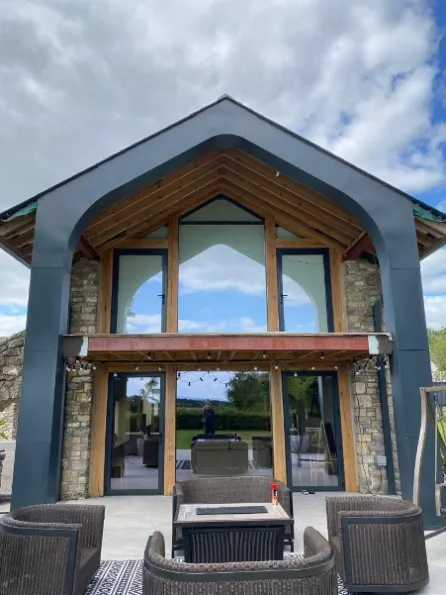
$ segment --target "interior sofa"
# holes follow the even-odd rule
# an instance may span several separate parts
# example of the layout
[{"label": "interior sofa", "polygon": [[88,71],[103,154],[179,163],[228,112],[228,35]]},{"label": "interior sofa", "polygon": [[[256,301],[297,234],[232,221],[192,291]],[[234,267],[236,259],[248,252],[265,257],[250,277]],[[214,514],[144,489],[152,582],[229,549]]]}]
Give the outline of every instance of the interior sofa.
[{"label": "interior sofa", "polygon": [[252,436],[253,461],[257,464],[259,468],[273,468],[273,463],[272,436]]},{"label": "interior sofa", "polygon": [[159,455],[160,441],[159,434],[152,434],[152,435],[144,439],[143,448],[143,465],[149,467],[159,467]]}]

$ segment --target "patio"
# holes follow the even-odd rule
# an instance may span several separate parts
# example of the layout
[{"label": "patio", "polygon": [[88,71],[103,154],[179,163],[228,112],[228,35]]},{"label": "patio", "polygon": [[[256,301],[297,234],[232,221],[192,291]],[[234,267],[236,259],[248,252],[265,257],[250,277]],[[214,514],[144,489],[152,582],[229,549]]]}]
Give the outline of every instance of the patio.
[{"label": "patio", "polygon": [[[98,503],[106,505],[106,515],[102,555],[102,559],[141,559],[148,535],[159,529],[166,537],[166,551],[170,552],[171,540],[171,498],[164,496],[122,496],[115,496],[97,499],[89,499],[88,503]],[[296,533],[296,551],[301,552],[303,548],[302,535],[306,526],[310,524],[326,536],[325,497],[327,493],[318,493],[313,495],[294,494],[294,509]],[[446,575],[446,533],[427,541],[427,547],[430,575],[430,584],[418,593],[437,595],[444,592],[444,583]]]},{"label": "patio", "polygon": [[[141,559],[149,535],[158,530],[164,534],[166,541],[166,552],[170,552],[171,542],[171,498],[166,496],[113,496],[82,501],[91,504],[101,504],[106,506],[106,511],[102,555],[102,560],[136,560]],[[307,525],[311,525],[326,536],[325,497],[337,494],[328,492],[306,495],[294,493],[294,510],[296,533],[295,547],[297,552],[303,551],[303,531]],[[444,592],[444,582],[446,574],[446,562],[444,554],[446,550],[446,533],[427,541],[430,578],[430,584],[418,592],[422,594],[437,595]],[[9,504],[1,504],[0,511],[9,510]]]}]

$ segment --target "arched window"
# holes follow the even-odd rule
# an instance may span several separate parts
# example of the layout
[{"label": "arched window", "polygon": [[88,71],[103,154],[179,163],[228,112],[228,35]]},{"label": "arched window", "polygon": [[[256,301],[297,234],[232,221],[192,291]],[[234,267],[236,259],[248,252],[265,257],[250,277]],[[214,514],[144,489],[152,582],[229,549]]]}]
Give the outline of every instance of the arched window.
[{"label": "arched window", "polygon": [[264,220],[255,214],[224,198],[218,198],[191,212],[180,221],[179,238],[179,332],[194,332],[239,333],[262,332],[267,330],[266,274],[265,269],[265,239]]}]

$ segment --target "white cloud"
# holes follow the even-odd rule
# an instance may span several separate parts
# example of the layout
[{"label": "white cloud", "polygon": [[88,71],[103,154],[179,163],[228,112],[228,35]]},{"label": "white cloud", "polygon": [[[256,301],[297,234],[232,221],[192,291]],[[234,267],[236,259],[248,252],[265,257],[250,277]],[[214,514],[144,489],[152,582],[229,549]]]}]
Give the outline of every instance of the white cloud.
[{"label": "white cloud", "polygon": [[0,268],[1,274],[0,297],[0,307],[4,306],[8,307],[21,306],[27,306],[29,289],[29,269],[12,258],[0,249]]},{"label": "white cloud", "polygon": [[[426,0],[245,0],[189,0],[188,5],[167,0],[156,6],[143,0],[115,0],[63,2],[51,0],[13,2],[0,0],[1,23],[0,46],[0,210],[24,199],[227,93],[389,182],[409,191],[421,192],[445,184],[445,167],[441,149],[446,137],[446,122],[432,122],[432,108],[438,67],[435,59],[439,34]],[[0,252],[0,305],[19,306],[27,303],[28,271]],[[224,272],[214,271],[213,281],[250,293],[260,292],[259,277],[251,278],[241,264],[237,275],[229,281]],[[440,296],[445,287],[444,268],[439,275],[425,275],[425,290]],[[209,272],[190,267],[188,287],[199,291]]]},{"label": "white cloud", "polygon": [[[179,320],[178,325],[180,332],[187,333],[197,333],[201,332],[216,333],[229,333],[233,332],[250,333],[265,332],[267,328],[257,325],[250,317],[232,317],[227,319],[215,320],[211,322],[196,320]],[[143,334],[158,333],[160,332],[161,315],[149,315],[137,314],[128,320],[127,325],[129,333]]]},{"label": "white cloud", "polygon": [[446,248],[439,249],[421,262],[421,267],[424,294],[437,294],[446,293]]},{"label": "white cloud", "polygon": [[446,213],[446,199],[441,201],[436,205],[436,207],[437,209],[444,213],[445,211]]},{"label": "white cloud", "polygon": [[26,325],[26,315],[10,315],[0,314],[0,337],[9,336],[17,332],[24,330]]},{"label": "white cloud", "polygon": [[446,327],[446,295],[441,295],[437,296],[425,296],[424,303],[425,301],[425,307],[427,323],[429,327],[434,328]]},{"label": "white cloud", "polygon": [[[226,245],[219,244],[211,247],[181,265],[180,272],[180,294],[185,294],[205,292],[226,291],[238,292],[245,295],[258,296],[266,298],[266,270],[264,265]],[[310,302],[309,298],[300,286],[289,278],[284,277],[284,290],[288,297],[286,302],[290,305],[302,305]],[[234,233],[238,233],[236,227]]]},{"label": "white cloud", "polygon": [[438,328],[446,325],[446,248],[442,248],[423,260],[421,266],[423,285],[426,316],[428,326],[434,328]]}]

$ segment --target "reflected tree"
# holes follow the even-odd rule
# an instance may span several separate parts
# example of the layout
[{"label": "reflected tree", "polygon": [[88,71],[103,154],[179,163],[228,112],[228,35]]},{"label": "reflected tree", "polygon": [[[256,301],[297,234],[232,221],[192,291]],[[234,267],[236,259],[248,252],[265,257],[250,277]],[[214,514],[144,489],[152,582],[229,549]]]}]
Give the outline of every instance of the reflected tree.
[{"label": "reflected tree", "polygon": [[226,392],[226,396],[228,400],[233,406],[241,411],[269,412],[270,402],[269,377],[269,373],[258,373],[253,371],[251,372],[238,372],[229,380]]}]

